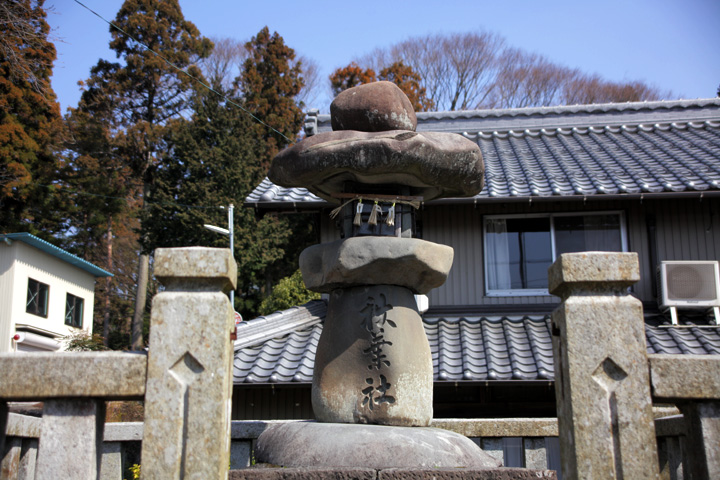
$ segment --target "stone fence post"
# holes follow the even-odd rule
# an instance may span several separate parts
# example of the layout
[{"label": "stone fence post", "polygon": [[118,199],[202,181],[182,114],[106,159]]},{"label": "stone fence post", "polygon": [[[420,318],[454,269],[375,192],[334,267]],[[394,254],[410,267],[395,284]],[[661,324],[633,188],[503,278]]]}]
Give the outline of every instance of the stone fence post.
[{"label": "stone fence post", "polygon": [[563,479],[658,479],[657,449],[653,419],[642,305],[640,301],[628,294],[628,287],[640,280],[637,253],[587,252],[564,254],[549,268],[549,289],[552,294],[561,296],[562,302],[552,316],[556,395]]},{"label": "stone fence post", "polygon": [[237,275],[236,266],[229,249],[189,248],[157,249],[155,255],[154,274],[167,288],[153,298],[145,403],[145,424],[142,448],[142,478],[149,479],[185,478],[222,479],[227,477],[229,463],[233,348],[231,338],[234,325],[233,309],[225,292],[235,287]]}]

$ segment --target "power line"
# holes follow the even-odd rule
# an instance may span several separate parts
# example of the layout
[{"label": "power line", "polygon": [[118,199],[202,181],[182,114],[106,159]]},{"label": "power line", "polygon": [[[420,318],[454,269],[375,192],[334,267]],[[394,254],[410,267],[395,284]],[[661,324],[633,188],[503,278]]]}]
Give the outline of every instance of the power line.
[{"label": "power line", "polygon": [[168,65],[192,79],[205,88],[222,98],[227,102],[243,111],[253,119],[279,135],[292,144],[292,141],[282,133],[266,123],[257,117],[251,112],[216,90],[206,83],[190,74],[190,73],[174,64],[162,55],[156,52],[148,46],[141,42],[118,26],[109,21],[93,10],[78,0],[73,0],[78,4],[89,11],[93,14],[143,47],[165,62]]}]

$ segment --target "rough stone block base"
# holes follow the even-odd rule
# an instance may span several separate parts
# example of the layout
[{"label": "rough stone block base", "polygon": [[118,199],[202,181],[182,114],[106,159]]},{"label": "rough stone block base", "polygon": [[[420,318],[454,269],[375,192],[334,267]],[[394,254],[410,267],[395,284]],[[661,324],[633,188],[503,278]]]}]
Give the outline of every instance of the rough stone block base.
[{"label": "rough stone block base", "polygon": [[380,470],[356,468],[343,468],[335,469],[304,467],[300,468],[274,468],[263,465],[259,465],[252,468],[241,470],[230,470],[228,480],[342,480],[346,479],[379,480],[462,480],[470,479],[479,480],[537,480],[542,479],[557,480],[556,472],[549,470],[536,470],[516,468],[473,469],[451,468],[419,469],[384,469]]}]

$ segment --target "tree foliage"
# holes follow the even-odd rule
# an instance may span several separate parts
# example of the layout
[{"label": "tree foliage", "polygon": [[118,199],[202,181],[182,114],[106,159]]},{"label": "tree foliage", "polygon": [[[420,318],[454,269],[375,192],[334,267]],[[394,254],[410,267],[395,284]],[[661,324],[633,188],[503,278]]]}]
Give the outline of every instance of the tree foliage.
[{"label": "tree foliage", "polygon": [[330,83],[333,96],[337,96],[341,92],[347,89],[363,84],[371,83],[377,81],[377,76],[375,72],[372,68],[361,68],[354,62],[351,63],[345,67],[336,69],[330,76]]},{"label": "tree foliage", "polygon": [[378,79],[393,82],[405,93],[413,106],[415,111],[426,111],[430,110],[434,107],[434,103],[431,99],[427,97],[426,89],[420,85],[422,79],[409,65],[405,65],[402,61],[397,61],[381,70]]},{"label": "tree foliage", "polygon": [[422,78],[409,65],[405,65],[402,61],[397,61],[381,69],[380,74],[376,75],[375,70],[371,68],[361,68],[354,61],[345,67],[336,69],[330,76],[330,82],[333,95],[336,96],[342,91],[355,86],[374,82],[380,80],[389,81],[396,84],[407,96],[416,111],[427,111],[433,108],[434,102],[427,96],[425,88],[421,86]]},{"label": "tree foliage", "polygon": [[124,155],[123,136],[117,133],[122,130],[122,120],[117,117],[117,102],[113,96],[97,91],[92,97],[87,91],[78,108],[71,109],[65,118],[66,131],[64,179],[73,191],[83,193],[74,195],[72,207],[65,212],[71,228],[68,247],[81,257],[101,266],[115,275],[97,283],[95,299],[95,323],[101,330],[106,345],[116,348],[128,347],[128,319],[131,315],[136,290],[139,243],[136,231],[139,227],[137,213],[141,205],[142,183],[134,174]]},{"label": "tree foliage", "polygon": [[74,352],[83,351],[103,351],[108,349],[104,344],[102,338],[99,334],[93,333],[89,333],[86,331],[82,330],[73,332],[61,338],[64,343],[66,351]]},{"label": "tree foliage", "polygon": [[[201,76],[200,69],[194,64],[211,52],[213,42],[201,36],[193,24],[185,20],[177,0],[126,0],[121,7],[110,30],[112,38],[110,48],[114,50],[120,62],[99,61],[93,68],[77,109],[92,116],[99,112],[112,118],[112,141],[109,149],[129,168],[133,178],[142,185],[142,206],[146,205],[159,161],[159,153],[165,150],[164,141],[168,122],[185,112],[192,89],[192,78],[176,69],[183,69],[193,76]],[[133,327],[133,348],[141,348],[143,343],[142,326],[145,311],[149,269],[149,252],[151,245],[141,236],[140,241],[143,251],[138,262],[137,287]]]},{"label": "tree foliage", "polygon": [[56,195],[60,164],[55,153],[62,131],[62,124],[58,105],[50,84],[53,63],[56,53],[54,46],[47,38],[49,27],[45,20],[46,16],[42,1],[14,0],[0,4],[0,223],[4,231],[27,231],[48,239],[58,220],[54,215],[62,198]]},{"label": "tree foliage", "polygon": [[[251,129],[255,140],[262,148],[257,157],[261,172],[266,173],[272,159],[281,149],[293,143],[301,129],[303,116],[302,105],[297,102],[304,85],[301,61],[296,58],[294,50],[286,45],[282,37],[276,31],[271,35],[265,27],[245,45],[250,53],[245,62],[243,72],[236,81],[244,100],[244,107],[263,123],[255,122]],[[282,248],[284,255],[272,263],[261,257],[255,259],[257,266],[266,265],[262,275],[257,276],[258,283],[254,285],[255,300],[258,304],[261,296],[270,292],[276,280],[288,275],[295,270],[300,251],[307,245],[316,241],[316,233],[314,217],[309,218],[305,215],[290,215],[278,220],[278,236],[285,239]],[[249,301],[252,292],[248,291],[245,296]],[[258,308],[256,303],[252,308]]]},{"label": "tree foliage", "polygon": [[48,41],[49,27],[45,21],[46,13],[44,6],[44,0],[6,0],[0,3],[0,57],[7,63],[5,72],[12,81],[27,81],[38,93],[55,97],[49,82],[47,73],[52,71],[55,54],[54,46]]},{"label": "tree foliage", "polygon": [[316,105],[321,94],[322,79],[320,75],[320,67],[318,63],[312,59],[306,56],[297,56],[295,63],[300,66],[303,85],[299,92],[295,97],[296,103],[301,107],[312,107]]},{"label": "tree foliage", "polygon": [[[190,106],[194,113],[189,120],[176,120],[171,126],[168,138],[168,152],[157,170],[153,190],[153,202],[143,212],[143,235],[154,248],[199,245],[227,248],[228,238],[203,228],[204,223],[226,227],[228,221],[227,210],[220,210],[220,206],[237,205],[234,217],[235,258],[238,263],[238,286],[237,305],[244,316],[251,318],[254,314],[256,285],[264,283],[262,276],[268,266],[284,258],[285,254],[283,247],[290,234],[286,222],[271,216],[256,219],[253,211],[242,207],[243,200],[265,175],[256,159],[263,154],[263,145],[254,141],[253,124],[250,118],[239,109],[226,103],[221,97],[213,93],[202,90],[196,93]],[[235,102],[241,103],[243,99],[233,98]],[[214,87],[223,93],[220,85]]]},{"label": "tree foliage", "polygon": [[267,315],[276,311],[280,311],[318,299],[322,296],[318,293],[309,291],[305,286],[300,270],[296,270],[291,276],[281,279],[275,287],[270,295],[263,299],[260,308],[260,315]]},{"label": "tree foliage", "polygon": [[[245,63],[250,53],[247,41],[241,41],[233,38],[221,37],[211,37],[215,47],[207,58],[200,60],[198,64],[206,78],[212,84],[219,84],[226,93],[230,92],[234,95],[242,96],[242,86],[240,81],[235,82],[236,78],[240,77],[244,69]],[[295,98],[297,105],[315,106],[321,92],[321,81],[318,63],[306,56],[296,56],[290,63],[291,71],[298,65],[303,84]]]},{"label": "tree foliage", "polygon": [[267,27],[265,27],[246,44],[249,54],[238,82],[241,88],[246,108],[258,119],[264,123],[255,123],[253,127],[256,137],[264,143],[265,150],[261,163],[263,171],[267,171],[271,160],[280,150],[293,142],[301,128],[303,116],[301,106],[296,103],[295,98],[300,92],[304,84],[301,74],[302,68],[300,63],[295,62],[295,51],[286,45],[283,39],[276,31],[271,35]]}]

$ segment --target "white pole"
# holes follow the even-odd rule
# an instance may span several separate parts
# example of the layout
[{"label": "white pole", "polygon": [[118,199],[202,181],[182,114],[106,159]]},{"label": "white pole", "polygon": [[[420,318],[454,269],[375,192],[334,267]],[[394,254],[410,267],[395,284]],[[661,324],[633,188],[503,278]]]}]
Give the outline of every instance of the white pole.
[{"label": "white pole", "polygon": [[[228,210],[228,226],[230,243],[231,257],[234,261],[234,205],[231,203]],[[235,311],[234,302],[234,290],[230,290],[230,301],[234,312]]]}]

